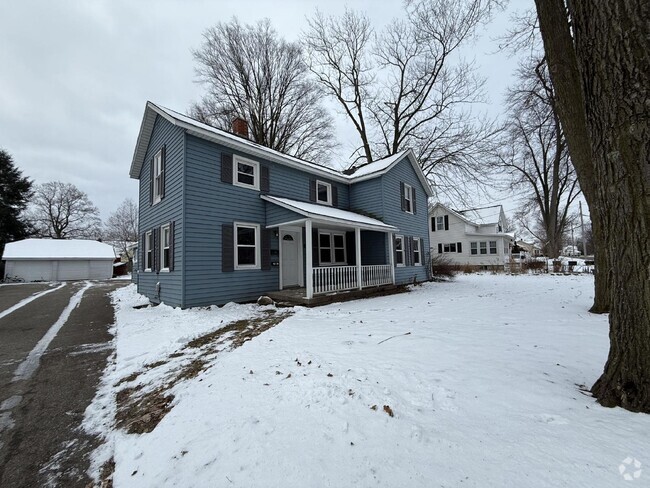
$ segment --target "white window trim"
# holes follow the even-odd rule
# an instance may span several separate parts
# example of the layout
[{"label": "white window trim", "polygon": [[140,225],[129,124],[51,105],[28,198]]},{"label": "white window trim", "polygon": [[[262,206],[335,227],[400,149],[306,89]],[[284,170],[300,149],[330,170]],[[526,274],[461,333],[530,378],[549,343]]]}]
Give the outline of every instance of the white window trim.
[{"label": "white window trim", "polygon": [[149,252],[151,252],[151,245],[152,231],[145,232],[144,255],[144,260],[145,272],[152,272],[152,267],[147,267],[147,263],[151,266],[153,265],[153,252],[151,255],[151,262],[148,262]]},{"label": "white window trim", "polygon": [[[478,255],[479,253],[479,248],[478,241],[474,241],[470,242],[470,255],[473,256]],[[472,248],[472,244],[476,245],[475,246],[475,248]],[[472,251],[476,251],[477,252],[472,252]]]},{"label": "white window trim", "polygon": [[[332,185],[329,183],[320,180],[316,180],[316,203],[324,204],[332,206]],[[319,194],[319,185],[325,186],[327,189],[327,200],[325,201],[319,200],[318,196]]]},{"label": "white window trim", "polygon": [[153,185],[153,189],[152,204],[154,205],[158,203],[162,200],[162,192],[160,191],[158,182],[159,178],[162,178],[162,149],[155,154],[153,162],[154,166],[153,171],[153,179],[154,177]]},{"label": "white window trim", "polygon": [[[259,190],[260,186],[260,166],[259,162],[251,160],[235,155],[233,158],[233,185],[244,188]],[[238,181],[238,164],[240,163],[255,167],[254,170],[253,177],[254,181],[253,185],[242,183]]]},{"label": "white window trim", "polygon": [[[234,252],[234,270],[257,270],[261,269],[261,257],[260,224],[241,222],[234,222],[233,226]],[[238,254],[237,231],[238,227],[255,228],[255,265],[238,265]]]},{"label": "white window trim", "polygon": [[171,237],[170,226],[171,225],[167,224],[160,227],[160,261],[161,267],[160,272],[169,272],[170,270],[169,266],[164,267],[164,249],[165,251],[164,242],[164,235],[165,231],[169,232],[169,245],[166,249],[171,249]]},{"label": "white window trim", "polygon": [[[488,253],[491,255],[498,255],[498,241],[488,241]],[[494,243],[495,244],[493,248],[491,245],[491,243]],[[492,249],[494,249],[495,252],[492,252]]]},{"label": "white window trim", "polygon": [[[436,231],[440,231],[445,230],[444,227],[444,216],[437,216],[436,219]],[[442,222],[439,222],[438,218],[442,220]]]},{"label": "white window trim", "polygon": [[[485,241],[480,241],[479,244],[479,255],[488,255],[488,249],[487,242]],[[484,248],[486,252],[485,253],[481,252]],[[486,246],[483,246],[484,245]]]},{"label": "white window trim", "polygon": [[[396,267],[405,267],[405,257],[404,240],[404,236],[402,235],[395,235],[395,251],[396,255],[399,253],[403,254],[402,255],[402,262],[401,264],[397,262],[397,257],[395,259],[396,263]],[[401,243],[401,252],[397,247],[397,241],[398,239]]]},{"label": "white window trim", "polygon": [[[343,266],[347,265],[347,250],[346,233],[344,232],[324,229],[320,229],[318,233],[318,261],[320,266]],[[320,236],[323,235],[329,235],[330,245],[330,257],[335,259],[334,235],[342,236],[343,240],[344,261],[340,262],[334,261],[326,262],[321,260],[321,247]]]},{"label": "white window trim", "polygon": [[409,203],[410,210],[405,210],[406,213],[413,214],[413,188],[411,185],[404,183],[404,196],[405,202],[408,201]]},{"label": "white window trim", "polygon": [[[413,266],[422,266],[422,253],[421,238],[417,237],[414,237],[413,240],[414,247],[413,248],[414,262]],[[417,248],[418,262],[415,262],[415,244],[417,241]]]}]

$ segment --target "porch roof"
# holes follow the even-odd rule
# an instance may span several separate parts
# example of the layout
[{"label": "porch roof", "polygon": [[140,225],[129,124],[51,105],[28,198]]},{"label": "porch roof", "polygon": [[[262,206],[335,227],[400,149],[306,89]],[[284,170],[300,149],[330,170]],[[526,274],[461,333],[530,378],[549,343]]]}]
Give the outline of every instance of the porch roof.
[{"label": "porch roof", "polygon": [[[275,197],[267,195],[262,195],[261,198],[266,201],[292,211],[307,218],[329,223],[357,227],[368,230],[374,230],[386,232],[397,231],[397,228],[384,223],[379,220],[356,213],[326,206],[279,197]],[[276,224],[268,227],[277,227],[283,224]]]}]

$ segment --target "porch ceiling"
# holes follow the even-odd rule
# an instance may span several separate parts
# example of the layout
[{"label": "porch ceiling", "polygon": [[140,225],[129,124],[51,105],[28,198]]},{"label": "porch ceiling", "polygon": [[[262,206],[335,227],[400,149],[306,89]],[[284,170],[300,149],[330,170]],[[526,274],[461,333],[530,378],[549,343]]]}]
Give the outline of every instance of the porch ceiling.
[{"label": "porch ceiling", "polygon": [[[307,218],[320,222],[333,225],[356,227],[366,230],[372,230],[386,232],[398,231],[398,228],[386,224],[376,219],[352,212],[322,205],[266,195],[262,195],[261,198],[266,201],[292,211]],[[268,227],[278,227],[282,225],[296,224],[300,222],[294,221],[277,224]]]}]

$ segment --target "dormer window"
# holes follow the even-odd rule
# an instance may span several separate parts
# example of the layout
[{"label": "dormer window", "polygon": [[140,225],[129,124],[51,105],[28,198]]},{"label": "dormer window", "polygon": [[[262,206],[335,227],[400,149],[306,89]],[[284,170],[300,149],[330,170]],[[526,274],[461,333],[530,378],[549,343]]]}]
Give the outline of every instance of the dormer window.
[{"label": "dormer window", "polygon": [[317,203],[325,204],[328,205],[332,205],[332,188],[331,184],[320,181],[316,181],[316,197]]},{"label": "dormer window", "polygon": [[237,186],[259,190],[260,174],[260,170],[258,162],[245,159],[238,156],[233,156],[233,184]]}]

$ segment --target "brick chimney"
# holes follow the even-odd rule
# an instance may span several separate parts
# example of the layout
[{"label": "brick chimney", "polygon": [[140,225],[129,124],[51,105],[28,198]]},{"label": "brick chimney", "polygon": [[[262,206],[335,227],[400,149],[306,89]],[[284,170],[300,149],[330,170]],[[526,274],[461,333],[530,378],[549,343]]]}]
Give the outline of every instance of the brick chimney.
[{"label": "brick chimney", "polygon": [[232,123],[232,132],[235,134],[248,139],[248,128],[246,120],[240,117],[236,117]]}]

